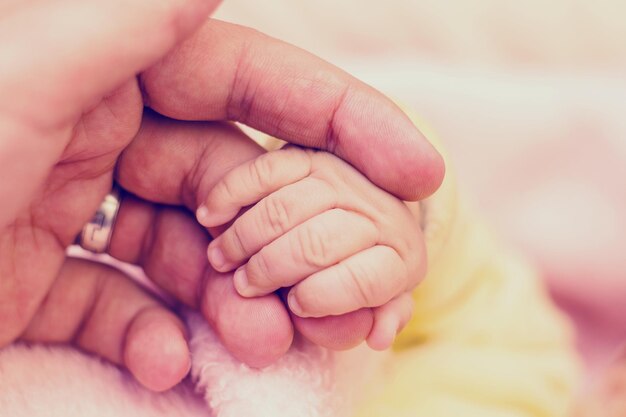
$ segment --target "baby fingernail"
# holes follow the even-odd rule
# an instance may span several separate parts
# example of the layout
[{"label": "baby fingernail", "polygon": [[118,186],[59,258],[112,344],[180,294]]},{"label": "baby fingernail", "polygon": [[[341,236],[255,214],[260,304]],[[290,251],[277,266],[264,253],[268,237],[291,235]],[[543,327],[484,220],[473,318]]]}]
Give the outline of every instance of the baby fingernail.
[{"label": "baby fingernail", "polygon": [[197,209],[196,214],[196,218],[200,224],[201,224],[205,226],[207,225],[205,224],[208,219],[209,215],[209,211],[207,207],[204,205],[202,205]]},{"label": "baby fingernail", "polygon": [[212,266],[218,271],[223,272],[223,268],[226,263],[226,260],[222,251],[219,247],[209,247],[208,252],[208,258]]},{"label": "baby fingernail", "polygon": [[290,310],[296,315],[304,318],[308,316],[304,314],[304,313],[303,309],[298,301],[294,291],[291,291],[289,294],[287,299]]},{"label": "baby fingernail", "polygon": [[247,274],[245,270],[245,265],[235,271],[234,278],[234,284],[235,288],[240,295],[246,297],[251,296],[248,281]]}]

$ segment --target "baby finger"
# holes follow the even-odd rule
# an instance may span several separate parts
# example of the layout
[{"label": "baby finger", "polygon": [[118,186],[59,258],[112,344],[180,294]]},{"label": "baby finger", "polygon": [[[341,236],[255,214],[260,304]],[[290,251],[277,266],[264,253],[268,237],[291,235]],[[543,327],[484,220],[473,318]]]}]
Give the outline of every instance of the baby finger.
[{"label": "baby finger", "polygon": [[251,257],[247,264],[239,268],[235,273],[235,287],[242,296],[253,297],[270,293],[278,288],[290,286],[323,269],[330,267],[360,251],[375,246],[379,232],[370,220],[355,213],[340,209],[332,209],[303,223],[267,246]]},{"label": "baby finger", "polygon": [[288,304],[293,313],[302,317],[318,317],[343,314],[365,307],[375,307],[383,305],[401,293],[406,290],[408,277],[407,267],[402,259],[395,250],[387,246],[378,245],[362,251],[346,259],[331,267],[312,275],[295,286],[290,292],[288,298]]},{"label": "baby finger", "polygon": [[307,177],[310,173],[312,164],[309,153],[298,148],[289,148],[264,154],[235,168],[225,175],[221,181],[210,191],[204,203],[196,210],[196,216],[199,223],[206,227],[215,227],[226,223],[236,216],[240,209],[256,202],[279,189]]}]

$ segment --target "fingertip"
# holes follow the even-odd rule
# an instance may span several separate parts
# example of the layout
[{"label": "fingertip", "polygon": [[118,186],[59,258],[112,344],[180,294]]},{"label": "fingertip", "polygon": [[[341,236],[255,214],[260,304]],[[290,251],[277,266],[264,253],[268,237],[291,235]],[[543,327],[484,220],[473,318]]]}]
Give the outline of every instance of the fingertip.
[{"label": "fingertip", "polygon": [[206,228],[211,228],[223,225],[227,223],[237,215],[239,211],[239,209],[224,212],[214,208],[210,208],[205,204],[201,204],[198,208],[195,213],[196,219],[200,224]]},{"label": "fingertip", "polygon": [[392,345],[396,335],[395,331],[391,326],[386,328],[379,328],[375,330],[367,337],[366,342],[369,347],[374,350],[379,351],[383,351],[389,349]]},{"label": "fingertip", "polygon": [[374,324],[370,333],[366,340],[369,347],[375,350],[385,350],[391,347],[397,335],[407,324],[411,319],[413,308],[413,302],[410,293],[404,293],[388,303],[375,309],[374,310]]},{"label": "fingertip", "polygon": [[396,182],[401,189],[394,193],[401,198],[408,201],[419,201],[424,199],[435,193],[441,185],[444,179],[446,170],[444,160],[442,156],[426,139],[419,131],[415,132],[421,137],[420,141],[423,145],[418,147],[412,152],[408,149],[399,157],[403,160],[394,164],[394,169],[397,175]]},{"label": "fingertip", "polygon": [[208,246],[207,252],[207,256],[209,261],[211,265],[216,271],[223,272],[228,272],[227,264],[223,251],[217,246],[216,239]]},{"label": "fingertip", "polygon": [[435,136],[426,124],[414,117],[410,117],[403,111],[403,116],[409,121],[410,127],[406,132],[405,140],[400,140],[397,146],[403,151],[398,154],[403,163],[396,164],[399,176],[405,180],[401,182],[406,188],[402,190],[400,197],[410,201],[417,201],[427,198],[438,190],[442,183],[445,176],[445,162],[443,157],[429,139]]},{"label": "fingertip", "polygon": [[291,289],[288,294],[287,299],[288,306],[291,312],[295,315],[301,318],[307,318],[311,316],[306,313],[302,307],[297,295],[295,289]]},{"label": "fingertip", "polygon": [[183,323],[171,313],[159,307],[154,307],[142,311],[133,321],[129,327],[125,342],[124,355],[124,363],[137,380],[148,389],[158,392],[168,390],[180,382],[188,373],[191,365],[191,361]]},{"label": "fingertip", "polygon": [[424,199],[435,193],[440,187],[445,177],[446,169],[444,158],[432,145],[428,144],[430,151],[426,153],[423,158],[423,163],[418,168],[420,173],[416,174],[420,179],[421,177],[420,185],[415,192],[415,195],[418,200]]},{"label": "fingertip", "polygon": [[234,286],[236,290],[239,295],[246,298],[255,296],[253,289],[250,287],[248,279],[245,265],[238,268],[235,272],[233,276],[233,280]]},{"label": "fingertip", "polygon": [[210,223],[210,214],[209,210],[207,206],[203,204],[203,205],[199,206],[195,213],[197,221],[203,226],[206,227],[210,227],[215,226]]}]

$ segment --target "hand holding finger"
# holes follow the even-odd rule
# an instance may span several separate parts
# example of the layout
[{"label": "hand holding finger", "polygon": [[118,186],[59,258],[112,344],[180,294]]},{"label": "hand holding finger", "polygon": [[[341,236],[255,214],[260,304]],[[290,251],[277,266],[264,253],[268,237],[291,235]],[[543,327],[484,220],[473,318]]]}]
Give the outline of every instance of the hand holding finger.
[{"label": "hand holding finger", "polygon": [[241,361],[251,366],[262,367],[274,362],[288,350],[293,337],[293,329],[287,311],[278,296],[273,294],[251,300],[244,299],[234,290],[232,274],[220,274],[213,270],[206,259],[206,247],[210,239],[205,230],[198,226],[191,214],[186,210],[169,206],[155,206],[128,195],[122,204],[109,250],[110,254],[119,259],[141,266],[151,280],[178,300],[191,308],[199,309],[218,335],[226,348]]},{"label": "hand holding finger", "polygon": [[[328,314],[342,314],[363,307],[375,307],[385,303],[415,285],[423,273],[425,258],[419,228],[405,204],[373,186],[353,168],[331,155],[293,148],[269,153],[255,160],[247,162],[229,172],[208,194],[207,203],[214,208],[214,220],[227,221],[244,206],[262,200],[246,210],[221,236],[212,241],[208,250],[209,259],[219,270],[227,271],[248,261],[235,272],[235,286],[240,294],[249,297],[267,294],[279,288],[296,285],[292,292],[293,311],[300,315],[318,317]],[[321,298],[317,311],[309,311],[315,300],[304,301],[306,308],[298,310],[298,286],[312,290],[308,295],[312,299]],[[357,268],[361,259],[370,268]],[[306,169],[301,169],[300,159],[308,162]],[[330,305],[344,297],[343,305]],[[381,283],[380,288],[373,288],[373,283]],[[326,282],[328,293],[322,291]],[[354,290],[360,297],[349,294]]]},{"label": "hand holding finger", "polygon": [[[226,347],[245,363],[260,366],[273,362],[289,348],[294,326],[307,338],[320,345],[333,349],[352,347],[362,342],[370,332],[373,321],[372,309],[365,309],[348,315],[322,319],[291,317],[293,325],[289,322],[288,310],[275,295],[268,295],[267,300],[257,304],[241,297],[234,288],[231,275],[207,273],[206,247],[209,241],[205,231],[195,226],[195,221],[183,211],[167,206],[153,206],[133,198],[126,198],[121,208],[111,246],[111,254],[125,261],[141,265],[156,283],[185,304],[194,307],[202,306],[204,315],[213,325]],[[132,192],[146,198],[171,204],[183,204],[193,210],[198,202],[203,202],[210,189],[234,168],[260,155],[261,149],[231,126],[220,124],[189,124],[167,120],[150,113],[144,120],[144,125],[130,147],[126,149],[118,165],[117,180]],[[326,183],[315,179],[313,188],[305,187],[305,195],[311,195],[310,204],[317,202],[315,192],[328,188]],[[220,151],[220,159],[210,164],[200,156]],[[222,314],[224,304],[232,314]],[[260,351],[257,347],[262,345],[266,348]]]}]

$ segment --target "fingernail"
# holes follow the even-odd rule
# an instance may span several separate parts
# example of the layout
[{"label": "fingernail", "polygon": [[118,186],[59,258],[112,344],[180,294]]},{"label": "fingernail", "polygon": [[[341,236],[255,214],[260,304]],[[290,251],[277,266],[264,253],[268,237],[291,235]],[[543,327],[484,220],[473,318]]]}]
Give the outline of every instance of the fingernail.
[{"label": "fingernail", "polygon": [[240,295],[244,297],[250,296],[249,285],[246,271],[245,270],[245,266],[242,266],[235,271],[234,276],[234,284],[235,288]]},{"label": "fingernail", "polygon": [[288,305],[291,311],[296,315],[303,318],[309,317],[304,312],[296,296],[294,291],[291,291],[288,296],[287,301],[288,299]]},{"label": "fingernail", "polygon": [[196,218],[198,222],[204,226],[207,226],[206,221],[207,223],[209,215],[209,211],[208,208],[204,205],[202,205],[197,209],[196,214]]},{"label": "fingernail", "polygon": [[208,253],[208,257],[209,261],[214,268],[220,272],[226,272],[223,270],[226,263],[226,260],[222,251],[219,247],[212,246],[214,247],[209,246]]}]

